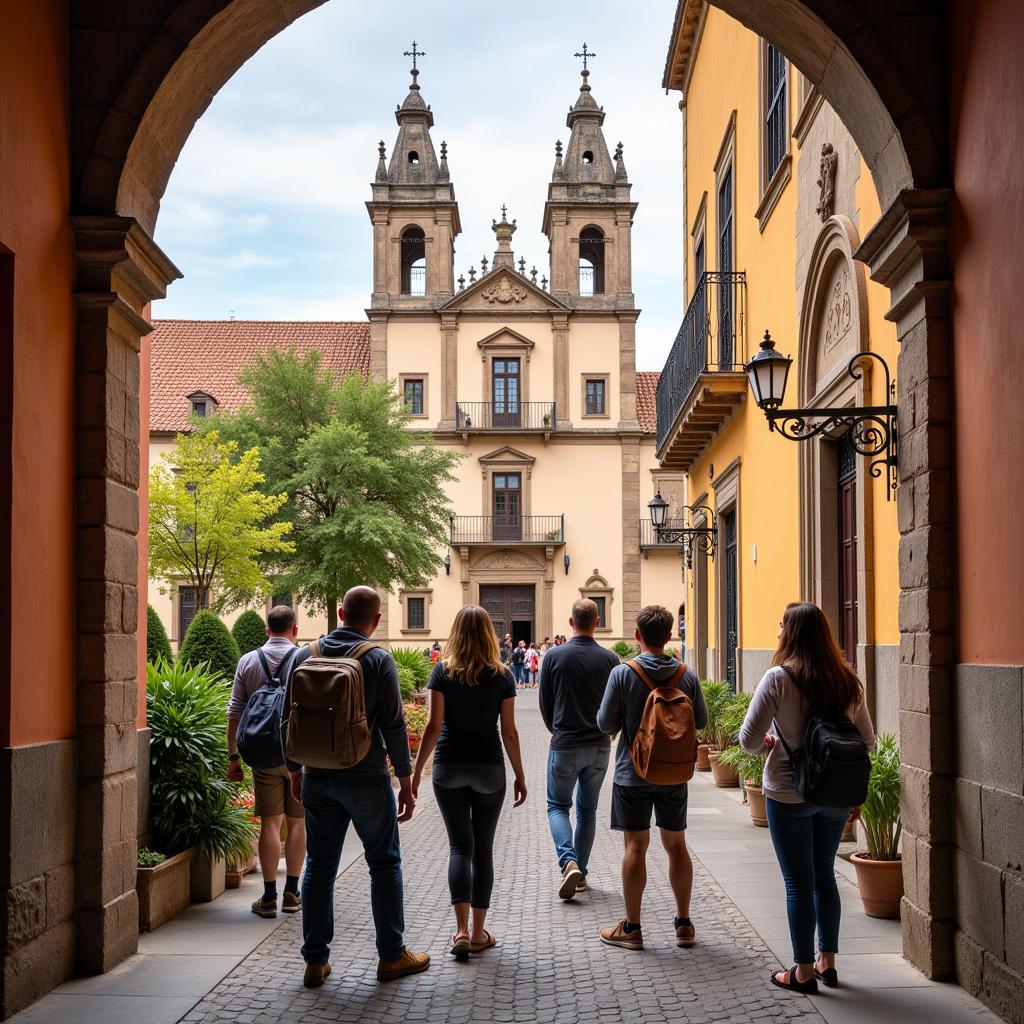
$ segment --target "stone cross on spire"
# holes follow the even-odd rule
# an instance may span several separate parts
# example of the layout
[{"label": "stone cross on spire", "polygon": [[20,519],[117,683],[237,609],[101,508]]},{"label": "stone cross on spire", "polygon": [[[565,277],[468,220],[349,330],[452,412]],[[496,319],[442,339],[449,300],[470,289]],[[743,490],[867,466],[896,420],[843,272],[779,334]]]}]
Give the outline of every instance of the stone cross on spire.
[{"label": "stone cross on spire", "polygon": [[583,45],[582,51],[574,53],[574,57],[583,59],[583,69],[584,73],[587,73],[588,66],[587,62],[589,58],[593,58],[597,56],[596,53],[588,50],[586,41]]},{"label": "stone cross on spire", "polygon": [[417,57],[426,55],[425,51],[417,49],[417,43],[414,39],[411,51],[403,51],[403,56],[407,56],[412,57],[413,65],[411,73],[415,85],[418,75]]}]

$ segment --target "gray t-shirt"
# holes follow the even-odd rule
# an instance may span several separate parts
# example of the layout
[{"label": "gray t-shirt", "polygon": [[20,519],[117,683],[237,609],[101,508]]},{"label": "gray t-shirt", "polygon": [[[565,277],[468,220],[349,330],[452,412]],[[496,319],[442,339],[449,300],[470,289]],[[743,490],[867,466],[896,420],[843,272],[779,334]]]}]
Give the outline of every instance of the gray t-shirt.
[{"label": "gray t-shirt", "polygon": [[[645,786],[652,785],[635,774],[630,754],[630,747],[640,723],[650,690],[646,683],[626,664],[621,664],[611,671],[597,716],[597,725],[606,734],[619,733],[613,781],[619,786]],[[692,700],[696,729],[703,729],[708,719],[707,709],[697,675],[688,667],[677,687]],[[670,680],[678,670],[680,663],[676,658],[644,652],[636,659],[655,683]]]}]

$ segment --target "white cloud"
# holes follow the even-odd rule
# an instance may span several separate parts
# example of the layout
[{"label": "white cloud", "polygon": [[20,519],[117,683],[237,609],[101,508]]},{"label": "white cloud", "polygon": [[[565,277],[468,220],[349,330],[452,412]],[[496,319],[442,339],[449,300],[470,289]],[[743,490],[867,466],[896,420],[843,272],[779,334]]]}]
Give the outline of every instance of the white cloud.
[{"label": "white cloud", "polygon": [[278,257],[260,253],[248,248],[244,248],[235,255],[224,257],[209,257],[207,262],[231,270],[242,270],[257,267],[283,267],[292,261],[287,257]]}]

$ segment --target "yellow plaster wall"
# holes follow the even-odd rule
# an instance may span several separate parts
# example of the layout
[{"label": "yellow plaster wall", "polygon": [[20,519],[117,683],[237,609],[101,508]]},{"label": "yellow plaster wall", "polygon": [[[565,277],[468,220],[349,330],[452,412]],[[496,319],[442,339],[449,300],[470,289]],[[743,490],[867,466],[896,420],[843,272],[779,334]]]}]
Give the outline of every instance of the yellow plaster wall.
[{"label": "yellow plaster wall", "polygon": [[429,320],[397,320],[389,325],[388,374],[397,382],[402,374],[427,376],[426,420],[413,419],[412,426],[422,428],[428,425],[435,425],[442,417],[442,340],[439,323],[434,317]]}]

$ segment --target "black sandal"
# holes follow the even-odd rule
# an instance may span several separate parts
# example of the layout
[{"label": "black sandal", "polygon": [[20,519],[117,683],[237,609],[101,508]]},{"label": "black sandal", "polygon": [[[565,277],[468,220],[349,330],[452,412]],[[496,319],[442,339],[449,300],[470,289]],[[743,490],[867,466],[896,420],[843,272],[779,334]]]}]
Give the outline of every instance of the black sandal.
[{"label": "black sandal", "polygon": [[814,973],[816,979],[822,982],[826,987],[833,988],[838,988],[838,976],[836,968],[828,968],[820,972],[816,967]]},{"label": "black sandal", "polygon": [[818,991],[817,979],[813,976],[806,981],[802,982],[797,979],[797,969],[795,965],[789,969],[789,982],[785,983],[779,980],[777,976],[781,971],[773,972],[770,978],[771,983],[777,987],[785,990],[789,990],[803,994],[816,994]]}]

